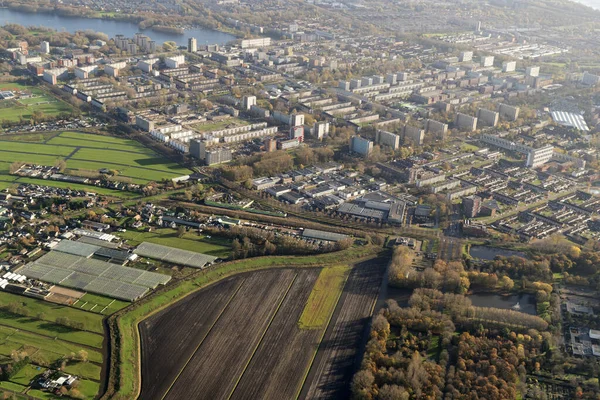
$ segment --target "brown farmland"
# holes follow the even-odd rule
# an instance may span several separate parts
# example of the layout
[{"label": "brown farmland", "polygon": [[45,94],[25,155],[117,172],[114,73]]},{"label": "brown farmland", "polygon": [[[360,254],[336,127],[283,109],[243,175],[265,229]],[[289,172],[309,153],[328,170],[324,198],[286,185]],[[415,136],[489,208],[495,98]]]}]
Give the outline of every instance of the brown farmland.
[{"label": "brown farmland", "polygon": [[295,283],[280,308],[232,395],[231,399],[292,399],[296,398],[301,387],[305,372],[309,367],[322,335],[323,329],[299,329],[298,321],[318,276],[319,270],[306,270],[298,273]]},{"label": "brown farmland", "polygon": [[[240,274],[216,283],[185,298],[140,324],[142,351],[142,391],[139,399],[294,399],[314,381],[316,397],[326,392],[321,385],[345,386],[348,380],[346,370],[337,367],[341,360],[345,367],[349,356],[351,365],[358,351],[357,346],[379,289],[383,269],[378,259],[375,266],[372,259],[370,264],[361,264],[351,272],[327,332],[322,329],[299,329],[298,322],[319,274],[320,269],[276,269]],[[317,363],[326,367],[319,366],[320,375],[313,372]],[[305,384],[304,379],[309,368],[312,373]],[[325,332],[326,344],[318,345]],[[318,348],[317,357],[312,361]]]},{"label": "brown farmland", "polygon": [[362,353],[361,346],[364,342],[369,319],[378,296],[386,264],[390,260],[379,258],[360,263],[352,270],[320,347],[299,398],[306,399],[333,399],[350,398],[349,387],[352,375]]},{"label": "brown farmland", "polygon": [[162,398],[195,349],[202,341],[219,315],[235,292],[243,281],[241,275],[223,281],[206,289],[193,294],[165,310],[140,323],[140,332],[142,347],[142,383],[140,399],[149,400]]}]

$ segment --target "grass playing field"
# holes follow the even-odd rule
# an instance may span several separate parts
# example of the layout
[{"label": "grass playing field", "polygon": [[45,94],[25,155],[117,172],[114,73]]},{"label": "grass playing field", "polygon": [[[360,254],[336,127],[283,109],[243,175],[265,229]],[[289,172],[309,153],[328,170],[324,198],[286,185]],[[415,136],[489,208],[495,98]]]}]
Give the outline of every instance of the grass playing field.
[{"label": "grass playing field", "polygon": [[127,240],[130,245],[137,245],[142,242],[147,242],[159,244],[176,248],[210,255],[218,257],[228,257],[230,253],[230,243],[224,240],[208,239],[204,236],[200,236],[194,233],[187,233],[181,238],[177,237],[177,231],[166,228],[156,230],[152,232],[127,231],[117,234]]},{"label": "grass playing field", "polygon": [[6,100],[0,100],[0,121],[4,120],[13,122],[18,121],[22,118],[27,120],[31,118],[34,111],[41,111],[44,115],[53,117],[63,113],[69,113],[73,110],[70,105],[47,94],[42,90],[38,88],[21,84],[16,82],[0,83],[0,91],[24,92],[32,96],[30,97]]},{"label": "grass playing field", "polygon": [[104,190],[83,185],[78,185],[62,182],[33,180],[9,175],[8,171],[11,163],[16,162],[26,162],[44,165],[53,165],[59,160],[65,160],[67,168],[67,174],[70,170],[76,174],[78,170],[83,170],[96,172],[104,168],[118,171],[119,176],[128,178],[134,183],[145,184],[151,181],[159,181],[189,174],[189,170],[167,160],[150,149],[135,141],[128,139],[97,135],[74,132],[63,132],[52,137],[40,135],[39,140],[35,141],[35,137],[28,136],[26,141],[20,141],[13,136],[8,141],[0,137],[0,190],[19,182],[24,183],[28,182],[58,187],[82,188],[104,194],[125,197],[129,196],[118,191]]}]

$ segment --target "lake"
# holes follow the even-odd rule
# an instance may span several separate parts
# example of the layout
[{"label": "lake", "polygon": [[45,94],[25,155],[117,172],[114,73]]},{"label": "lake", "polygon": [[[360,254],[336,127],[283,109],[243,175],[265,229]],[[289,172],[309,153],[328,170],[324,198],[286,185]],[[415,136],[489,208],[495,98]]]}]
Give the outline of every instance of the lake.
[{"label": "lake", "polygon": [[477,258],[485,260],[494,260],[496,256],[512,257],[511,256],[525,257],[525,254],[521,252],[499,248],[486,246],[471,246],[469,253],[473,258]]},{"label": "lake", "polygon": [[190,37],[196,37],[198,45],[207,44],[224,44],[236,38],[233,35],[209,29],[199,27],[186,29],[184,34],[180,35],[175,33],[159,32],[149,29],[141,30],[135,22],[108,20],[94,18],[72,17],[61,16],[56,14],[38,13],[27,13],[4,8],[0,10],[0,25],[4,25],[10,23],[14,23],[26,26],[42,26],[51,28],[60,31],[67,31],[71,33],[78,31],[91,30],[104,33],[113,39],[117,34],[122,34],[128,37],[133,37],[135,33],[140,32],[144,33],[159,44],[162,44],[167,41],[172,41],[176,43],[180,46],[187,46],[187,42]]},{"label": "lake", "polygon": [[482,294],[474,294],[466,296],[471,300],[473,306],[482,307],[488,307],[504,309],[510,309],[518,303],[519,303],[521,309],[515,310],[532,315],[536,315],[536,311],[535,296],[530,294],[510,295],[506,296],[495,294],[489,294],[486,293]]}]

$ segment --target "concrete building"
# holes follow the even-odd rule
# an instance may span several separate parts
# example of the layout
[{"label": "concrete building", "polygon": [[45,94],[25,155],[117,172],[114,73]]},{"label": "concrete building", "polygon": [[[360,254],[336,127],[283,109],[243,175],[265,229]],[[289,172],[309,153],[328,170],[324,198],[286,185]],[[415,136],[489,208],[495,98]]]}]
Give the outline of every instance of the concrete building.
[{"label": "concrete building", "polygon": [[219,164],[231,161],[232,157],[232,153],[230,149],[222,147],[211,149],[208,148],[209,144],[208,142],[203,140],[197,139],[192,139],[190,142],[189,149],[190,153],[193,157],[203,161],[207,165],[212,165]]},{"label": "concrete building", "polygon": [[350,90],[357,89],[361,87],[362,83],[363,82],[359,79],[351,79],[350,84]]},{"label": "concrete building", "polygon": [[540,67],[538,66],[531,66],[526,68],[526,76],[529,77],[538,77],[540,72]]},{"label": "concrete building", "polygon": [[432,134],[435,138],[443,140],[446,138],[447,133],[448,129],[448,125],[444,123],[430,119],[425,120],[425,129],[426,133]]},{"label": "concrete building", "polygon": [[273,138],[267,138],[264,143],[266,152],[272,152],[276,151],[277,147],[277,141]]},{"label": "concrete building", "polygon": [[424,129],[417,127],[406,125],[404,128],[404,139],[405,143],[408,142],[418,146],[422,145],[424,141],[424,137],[425,133]]},{"label": "concrete building", "polygon": [[397,150],[400,146],[400,136],[393,133],[382,130],[377,130],[376,135],[376,143],[382,146],[386,146],[390,147],[394,150]]},{"label": "concrete building", "polygon": [[289,139],[287,140],[280,140],[277,145],[279,150],[285,150],[297,147],[301,144],[300,140],[296,139]]},{"label": "concrete building", "polygon": [[587,72],[584,72],[582,76],[582,83],[586,85],[593,86],[597,86],[600,82],[600,76],[598,75],[591,74]]},{"label": "concrete building", "polygon": [[340,80],[338,86],[341,90],[348,91],[352,90],[351,89],[351,82],[347,81]]},{"label": "concrete building", "polygon": [[289,121],[289,125],[293,127],[300,126],[304,125],[305,118],[304,114],[291,114],[290,117]]},{"label": "concrete building", "polygon": [[46,41],[42,41],[40,44],[40,52],[44,54],[49,54],[50,52],[50,43]]},{"label": "concrete building", "polygon": [[544,164],[551,160],[552,156],[553,156],[554,150],[553,146],[549,145],[539,148],[530,150],[527,155],[526,166],[531,168],[535,168]]},{"label": "concrete building", "polygon": [[499,113],[497,112],[485,109],[479,109],[478,111],[477,118],[481,125],[486,126],[495,127],[498,123],[499,117]]},{"label": "concrete building", "polygon": [[116,78],[119,74],[119,70],[124,68],[127,66],[126,62],[120,62],[118,63],[108,64],[104,66],[104,72],[108,75]]},{"label": "concrete building", "polygon": [[93,65],[89,66],[79,67],[74,68],[74,73],[76,78],[83,79],[88,79],[90,74],[91,74],[97,71],[98,69],[97,65]]},{"label": "concrete building", "polygon": [[143,72],[148,73],[152,72],[154,65],[160,60],[157,58],[150,58],[152,59],[140,60],[138,62],[137,67],[143,71]]},{"label": "concrete building", "polygon": [[361,87],[368,86],[374,85],[373,84],[373,78],[369,77],[362,77],[361,82]]},{"label": "concrete building", "polygon": [[154,121],[148,118],[144,118],[143,116],[136,116],[136,126],[137,126],[147,132],[151,132],[155,129],[155,125]]},{"label": "concrete building", "polygon": [[176,68],[180,68],[185,62],[185,56],[183,55],[180,55],[176,56],[165,58],[165,63],[167,67],[168,68],[172,69]]},{"label": "concrete building", "polygon": [[313,127],[313,136],[319,140],[321,140],[326,136],[328,135],[330,129],[330,125],[329,122],[315,122],[314,126]]},{"label": "concrete building", "polygon": [[391,85],[395,85],[397,82],[397,75],[395,74],[387,74],[386,77],[386,83],[390,84]]},{"label": "concrete building", "polygon": [[463,198],[462,202],[463,208],[464,213],[467,218],[474,218],[478,216],[481,210],[482,201],[481,197],[474,195]]},{"label": "concrete building", "polygon": [[244,96],[242,99],[242,105],[243,109],[247,111],[251,109],[253,107],[251,106],[256,106],[257,102],[257,100],[256,96]]},{"label": "concrete building", "polygon": [[193,37],[192,37],[188,39],[188,52],[194,53],[198,51],[197,43],[197,39]]},{"label": "concrete building", "polygon": [[64,79],[68,77],[68,69],[66,68],[53,68],[55,69],[45,70],[43,74],[43,80],[53,85],[56,85],[59,79]]},{"label": "concrete building", "polygon": [[460,113],[457,113],[455,120],[455,124],[457,128],[462,131],[472,132],[477,129],[477,117],[472,117],[468,115]]},{"label": "concrete building", "polygon": [[359,136],[352,136],[350,146],[350,151],[361,155],[366,158],[370,155],[373,149],[373,142],[369,140],[362,138]]},{"label": "concrete building", "polygon": [[510,106],[505,104],[500,103],[502,104],[499,104],[499,115],[503,118],[509,121],[514,121],[518,118],[519,112],[519,107]]},{"label": "concrete building", "polygon": [[267,47],[271,45],[271,38],[267,37],[265,38],[250,39],[242,40],[241,43],[241,48],[243,49],[261,47]]},{"label": "concrete building", "polygon": [[300,141],[300,142],[304,142],[304,126],[291,126],[290,129],[289,135],[289,139],[296,139]]},{"label": "concrete building", "polygon": [[496,146],[504,149],[521,153],[526,155],[527,157],[525,165],[530,168],[535,168],[548,162],[552,159],[554,152],[553,146],[549,145],[543,146],[539,148],[534,148],[530,146],[505,139],[495,135],[488,134],[484,134],[479,138],[482,142]]},{"label": "concrete building", "polygon": [[494,56],[482,56],[480,60],[480,63],[481,67],[492,67],[494,64]]},{"label": "concrete building", "polygon": [[473,57],[473,52],[471,51],[464,51],[460,53],[459,57],[459,61],[462,62],[468,62],[472,61]]},{"label": "concrete building", "polygon": [[503,62],[502,67],[502,72],[506,72],[504,73],[510,72],[514,72],[516,69],[516,61],[506,61],[508,62]]}]

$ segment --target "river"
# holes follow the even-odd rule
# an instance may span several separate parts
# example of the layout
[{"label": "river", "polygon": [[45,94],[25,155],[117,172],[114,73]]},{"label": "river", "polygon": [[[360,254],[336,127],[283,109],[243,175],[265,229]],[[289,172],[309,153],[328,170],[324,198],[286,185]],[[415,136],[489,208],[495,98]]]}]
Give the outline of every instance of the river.
[{"label": "river", "polygon": [[139,29],[138,25],[132,22],[100,19],[94,18],[72,17],[61,16],[56,14],[38,13],[28,13],[2,8],[0,11],[0,25],[4,25],[10,23],[14,23],[26,26],[42,26],[51,28],[60,31],[67,31],[72,33],[79,31],[91,30],[104,33],[113,39],[117,34],[122,34],[128,37],[132,37],[135,33],[140,32],[144,33],[159,44],[169,41],[173,41],[180,46],[187,46],[188,38],[193,37],[197,39],[198,45],[207,44],[224,44],[236,38],[229,34],[209,29],[197,27],[196,28],[186,29],[184,34],[180,35],[175,33],[159,32],[149,29],[143,30]]}]

